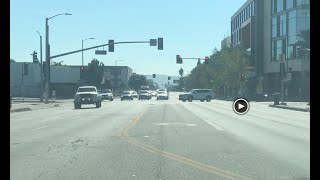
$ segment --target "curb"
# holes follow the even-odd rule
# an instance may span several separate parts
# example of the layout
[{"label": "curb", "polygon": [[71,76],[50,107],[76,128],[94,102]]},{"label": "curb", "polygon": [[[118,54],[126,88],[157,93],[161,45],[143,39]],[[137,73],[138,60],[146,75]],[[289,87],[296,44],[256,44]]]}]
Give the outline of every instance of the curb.
[{"label": "curb", "polygon": [[60,105],[58,104],[54,104],[53,106],[49,107],[35,109],[27,108],[21,108],[10,110],[10,113],[21,112],[29,111],[43,109],[47,109],[56,107],[60,107]]},{"label": "curb", "polygon": [[285,106],[275,105],[270,104],[269,107],[278,108],[292,110],[306,112],[310,112],[310,108],[302,109],[304,108],[298,108]]},{"label": "curb", "polygon": [[21,112],[27,111],[31,111],[33,109],[29,108],[20,108],[18,109],[10,110],[10,113]]}]

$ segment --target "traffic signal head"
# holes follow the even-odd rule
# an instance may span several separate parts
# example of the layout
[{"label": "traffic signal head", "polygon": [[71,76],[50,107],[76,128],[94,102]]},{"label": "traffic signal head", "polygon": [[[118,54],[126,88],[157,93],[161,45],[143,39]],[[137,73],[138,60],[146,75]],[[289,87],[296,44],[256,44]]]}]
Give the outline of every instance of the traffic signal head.
[{"label": "traffic signal head", "polygon": [[24,63],[24,75],[28,75],[28,72],[29,68],[28,70],[28,64],[26,63]]},{"label": "traffic signal head", "polygon": [[156,78],[156,74],[153,74],[153,78]]},{"label": "traffic signal head", "polygon": [[176,55],[176,63],[178,64],[182,64],[182,62],[183,64],[182,59],[180,55]]},{"label": "traffic signal head", "polygon": [[205,58],[205,64],[209,64],[209,57],[207,55]]},{"label": "traffic signal head", "polygon": [[108,45],[108,51],[110,52],[114,52],[114,40],[109,40]]},{"label": "traffic signal head", "polygon": [[158,38],[158,50],[163,50],[163,38]]},{"label": "traffic signal head", "polygon": [[240,79],[243,80],[245,79],[245,74],[244,73],[240,73]]},{"label": "traffic signal head", "polygon": [[172,77],[168,77],[168,80],[172,79],[170,78]]},{"label": "traffic signal head", "polygon": [[37,52],[34,51],[31,55],[32,55],[33,61],[33,63],[38,63],[39,62],[37,56]]},{"label": "traffic signal head", "polygon": [[80,68],[80,72],[84,72],[84,66],[81,66]]}]

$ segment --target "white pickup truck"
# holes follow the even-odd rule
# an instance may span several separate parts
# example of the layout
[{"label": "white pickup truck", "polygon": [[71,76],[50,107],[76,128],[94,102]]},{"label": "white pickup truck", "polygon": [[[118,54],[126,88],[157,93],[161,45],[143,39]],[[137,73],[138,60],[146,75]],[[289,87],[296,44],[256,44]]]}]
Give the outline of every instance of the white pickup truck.
[{"label": "white pickup truck", "polygon": [[74,97],[74,108],[76,109],[80,109],[82,104],[95,104],[96,106],[96,108],[100,108],[101,106],[102,97],[98,92],[96,87],[94,86],[81,86],[83,87],[79,87]]}]

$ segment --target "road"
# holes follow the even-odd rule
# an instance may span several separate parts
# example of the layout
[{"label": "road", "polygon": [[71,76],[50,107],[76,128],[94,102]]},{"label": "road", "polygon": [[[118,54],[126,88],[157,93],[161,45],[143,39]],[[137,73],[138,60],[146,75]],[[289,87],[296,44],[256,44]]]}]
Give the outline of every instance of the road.
[{"label": "road", "polygon": [[103,101],[101,109],[90,105],[84,105],[82,109],[75,110],[72,103],[64,103],[59,107],[10,114],[10,179],[127,179],[145,179],[149,180],[184,179],[306,179],[310,178],[310,113],[286,110],[268,107],[264,103],[251,102],[249,112],[244,115],[236,115],[232,108],[232,102],[216,100],[209,102],[182,102],[177,100],[178,93],[170,93],[170,100],[145,100],[121,101],[117,98],[113,101]]}]

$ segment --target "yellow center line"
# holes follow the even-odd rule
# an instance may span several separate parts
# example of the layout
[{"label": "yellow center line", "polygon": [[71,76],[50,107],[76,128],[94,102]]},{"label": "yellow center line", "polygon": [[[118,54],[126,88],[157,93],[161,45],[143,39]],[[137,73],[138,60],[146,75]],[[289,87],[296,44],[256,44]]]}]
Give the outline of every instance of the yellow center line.
[{"label": "yellow center line", "polygon": [[133,119],[125,129],[123,129],[119,135],[122,139],[130,143],[131,144],[136,146],[151,153],[158,155],[177,161],[181,163],[186,164],[199,169],[209,172],[224,178],[229,179],[240,179],[251,180],[252,178],[237,174],[233,173],[229,171],[199,162],[194,160],[171,153],[166,151],[160,150],[156,148],[149,145],[143,143],[128,136],[128,132],[143,116],[145,112],[143,112]]}]

